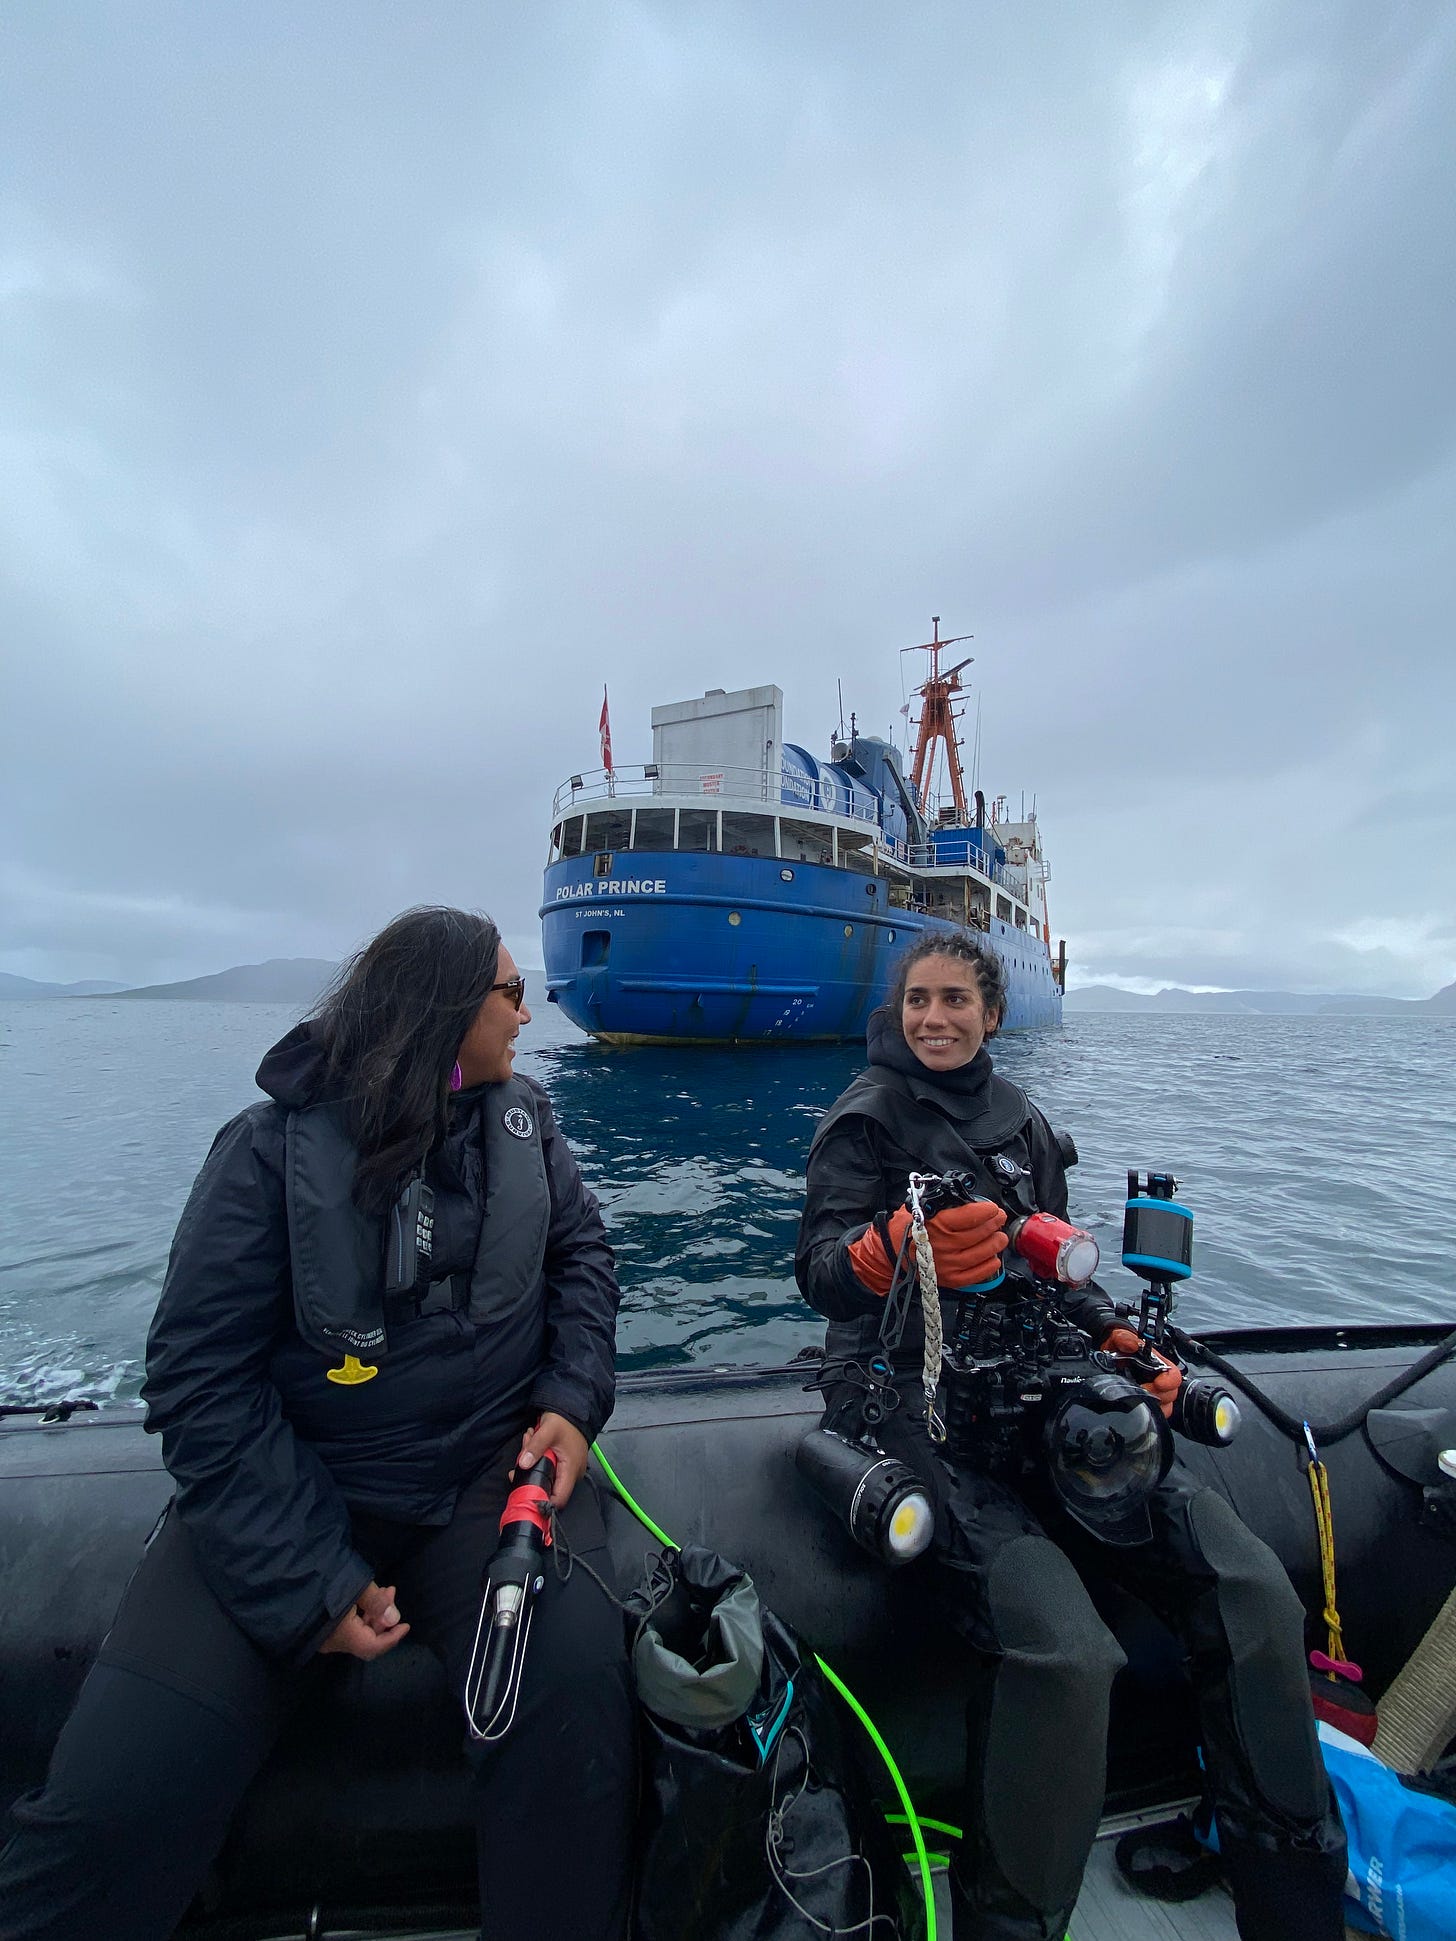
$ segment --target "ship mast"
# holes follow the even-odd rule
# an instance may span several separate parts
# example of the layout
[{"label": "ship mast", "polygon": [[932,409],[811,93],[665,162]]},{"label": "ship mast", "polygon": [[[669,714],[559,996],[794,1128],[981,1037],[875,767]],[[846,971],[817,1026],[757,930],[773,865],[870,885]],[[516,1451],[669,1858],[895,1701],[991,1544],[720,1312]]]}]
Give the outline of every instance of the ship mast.
[{"label": "ship mast", "polygon": [[933,640],[901,651],[905,653],[928,651],[931,657],[929,678],[914,691],[922,700],[912,767],[912,785],[923,812],[928,813],[928,789],[933,767],[934,750],[938,743],[944,745],[950,786],[958,823],[964,824],[969,820],[955,724],[956,712],[951,697],[961,692],[960,670],[971,663],[972,657],[966,657],[947,670],[940,670],[941,650],[974,637],[969,635],[942,640],[939,635],[939,616],[933,616]]}]

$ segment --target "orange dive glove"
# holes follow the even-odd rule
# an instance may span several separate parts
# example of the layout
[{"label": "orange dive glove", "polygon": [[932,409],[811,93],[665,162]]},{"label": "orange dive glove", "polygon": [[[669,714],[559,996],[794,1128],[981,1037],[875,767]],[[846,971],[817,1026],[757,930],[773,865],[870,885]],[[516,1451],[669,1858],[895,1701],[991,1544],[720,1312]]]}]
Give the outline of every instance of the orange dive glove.
[{"label": "orange dive glove", "polygon": [[848,1245],[847,1252],[851,1268],[857,1280],[870,1291],[882,1297],[887,1296],[893,1279],[894,1261],[898,1256],[912,1221],[909,1209],[903,1206],[888,1216],[887,1227],[890,1250],[888,1254],[880,1229],[872,1222],[860,1237]]},{"label": "orange dive glove", "polygon": [[1004,1230],[1008,1220],[1004,1209],[990,1200],[979,1199],[943,1209],[927,1220],[927,1232],[934,1255],[937,1280],[946,1290],[970,1287],[995,1279],[1000,1269],[1000,1257],[1009,1246]]},{"label": "orange dive glove", "polygon": [[[937,1212],[927,1222],[927,1235],[931,1244],[938,1284],[949,1289],[971,1286],[994,1278],[1008,1243],[1004,1233],[1007,1217],[1003,1209],[990,1200],[977,1200]],[[888,1293],[893,1275],[893,1260],[874,1224],[846,1248],[854,1274],[863,1285],[882,1297]],[[887,1229],[893,1256],[897,1258],[912,1220],[909,1210],[903,1206],[888,1216]]]},{"label": "orange dive glove", "polygon": [[1150,1353],[1161,1363],[1161,1370],[1155,1377],[1140,1384],[1158,1406],[1165,1418],[1169,1418],[1183,1379],[1181,1370],[1154,1349],[1131,1328],[1119,1324],[1108,1331],[1100,1345],[1103,1350],[1118,1355],[1134,1355]]}]

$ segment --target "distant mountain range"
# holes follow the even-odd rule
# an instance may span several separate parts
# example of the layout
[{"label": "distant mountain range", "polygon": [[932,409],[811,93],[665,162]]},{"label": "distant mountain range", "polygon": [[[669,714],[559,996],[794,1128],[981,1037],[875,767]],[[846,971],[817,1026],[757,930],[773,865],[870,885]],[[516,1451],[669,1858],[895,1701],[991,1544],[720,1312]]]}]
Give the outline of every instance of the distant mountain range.
[{"label": "distant mountain range", "polygon": [[47,984],[0,972],[0,998],[20,999],[65,997],[110,996],[115,998],[261,1002],[309,1007],[332,977],[338,966],[324,959],[273,959],[179,982],[131,988],[112,983]]},{"label": "distant mountain range", "polygon": [[63,984],[38,981],[12,974],[0,972],[0,998],[19,999],[91,996],[117,993],[126,987],[118,983],[90,980]]},{"label": "distant mountain range", "polygon": [[1108,985],[1093,985],[1069,990],[1064,1003],[1067,1011],[1185,1014],[1340,1016],[1445,1015],[1456,1017],[1456,982],[1425,999],[1413,1000],[1382,997],[1267,991],[1227,991],[1197,992],[1168,987],[1152,994],[1132,993]]},{"label": "distant mountain range", "polygon": [[[1168,987],[1148,996],[1106,985],[1093,985],[1069,990],[1065,1002],[1067,1011],[1180,1014],[1373,1016],[1438,1014],[1456,1017],[1456,986],[1454,982],[1427,999],[1411,1000],[1381,997],[1269,991],[1195,992]],[[338,968],[326,959],[272,959],[178,982],[131,988],[109,982],[46,983],[0,972],[0,1000],[110,996],[115,998],[258,1002],[310,1007]]]}]

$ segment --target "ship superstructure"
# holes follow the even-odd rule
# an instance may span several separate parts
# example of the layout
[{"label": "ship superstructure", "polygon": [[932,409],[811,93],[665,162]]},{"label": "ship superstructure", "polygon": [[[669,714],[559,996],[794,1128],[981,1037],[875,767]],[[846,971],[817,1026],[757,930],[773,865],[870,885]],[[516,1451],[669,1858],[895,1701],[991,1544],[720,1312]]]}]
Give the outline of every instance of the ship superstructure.
[{"label": "ship superstructure", "polygon": [[[862,1040],[869,1012],[885,997],[898,955],[921,936],[954,925],[980,930],[1001,956],[1007,974],[1009,1030],[1059,1023],[1066,946],[1053,957],[1046,896],[1047,868],[1034,809],[1012,820],[1005,802],[966,792],[954,722],[964,660],[943,671],[936,622],[909,777],[892,742],[850,728],[832,737],[827,761],[783,739],[783,698],[777,686],[710,691],[699,698],[652,709],[652,761],[573,774],[555,795],[541,915],[548,996],[580,1027],[613,1044]],[[931,787],[938,754],[947,776],[939,796]]]}]

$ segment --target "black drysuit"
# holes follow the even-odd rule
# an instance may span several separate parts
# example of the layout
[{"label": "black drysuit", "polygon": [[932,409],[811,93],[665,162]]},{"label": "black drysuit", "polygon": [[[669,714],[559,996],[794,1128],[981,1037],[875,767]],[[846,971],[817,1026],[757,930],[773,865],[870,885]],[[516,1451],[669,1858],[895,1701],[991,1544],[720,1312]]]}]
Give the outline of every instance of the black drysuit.
[{"label": "black drysuit", "polygon": [[[384,1302],[382,1222],[359,1215],[349,1195],[354,1163],[338,1109],[319,1096],[323,1054],[303,1025],[264,1058],[258,1083],[272,1095],[221,1130],[182,1214],[149,1340],[144,1398],[177,1490],[58,1743],[45,1789],[16,1804],[17,1834],[0,1859],[0,1941],[160,1941],[182,1915],[324,1641],[370,1581],[395,1585],[401,1614],[462,1691],[488,1557],[521,1435],[539,1413],[556,1411],[593,1439],[613,1407],[616,1278],[601,1219],[540,1089],[522,1077],[460,1094],[425,1174],[435,1193],[433,1256],[414,1293]],[[543,1932],[538,1870],[518,1863],[538,1840],[542,1794],[577,1863],[554,1881],[553,1933],[624,1934],[630,1869],[633,1713],[618,1613],[583,1570],[563,1584],[550,1572],[534,1624],[517,1722],[501,1745],[468,1748],[475,1778],[483,1919],[488,1933]],[[601,1515],[584,1480],[561,1519],[570,1542],[606,1569]],[[350,1385],[327,1380],[351,1347],[377,1374]]]},{"label": "black drysuit", "polygon": [[[1345,1843],[1314,1733],[1303,1651],[1303,1612],[1280,1564],[1216,1491],[1196,1484],[1177,1462],[1151,1502],[1152,1541],[1130,1548],[1098,1544],[1064,1514],[1034,1475],[1014,1489],[968,1464],[949,1464],[930,1443],[919,1398],[923,1337],[917,1309],[894,1359],[902,1403],[877,1430],[882,1443],[925,1478],[937,1503],[936,1540],[926,1564],[941,1607],[970,1650],[975,1686],[969,1709],[963,1844],[951,1871],[956,1941],[1060,1941],[1074,1906],[1103,1803],[1109,1688],[1124,1659],[1082,1584],[1075,1563],[1090,1561],[1149,1605],[1181,1639],[1188,1656],[1224,1852],[1244,1941],[1341,1941]],[[1021,1091],[995,1075],[985,1048],[959,1073],[931,1074],[912,1053],[892,1013],[882,1008],[870,1019],[869,1065],[823,1120],[811,1148],[795,1269],[801,1291],[830,1322],[826,1339],[827,1424],[849,1425],[863,1397],[853,1373],[877,1351],[882,1302],[856,1279],[846,1251],[875,1217],[903,1205],[910,1171],[971,1170],[990,1183],[983,1161],[1000,1152],[1028,1170],[1039,1210],[1066,1217],[1066,1170],[1052,1129]],[[1096,1343],[1115,1320],[1111,1300],[1094,1283],[1062,1304]]]}]

